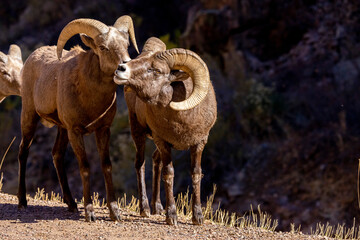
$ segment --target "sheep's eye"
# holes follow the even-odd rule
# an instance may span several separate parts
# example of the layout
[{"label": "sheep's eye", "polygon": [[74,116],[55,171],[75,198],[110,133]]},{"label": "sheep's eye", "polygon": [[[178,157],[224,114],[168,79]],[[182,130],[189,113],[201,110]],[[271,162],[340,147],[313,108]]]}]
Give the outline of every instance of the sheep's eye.
[{"label": "sheep's eye", "polygon": [[146,72],[150,73],[154,70],[151,68],[150,68],[146,70],[148,71]]},{"label": "sheep's eye", "polygon": [[153,73],[157,75],[161,73],[159,69],[154,69],[153,71],[155,72]]},{"label": "sheep's eye", "polygon": [[99,45],[99,48],[101,51],[108,50],[105,46],[101,45],[100,47]]},{"label": "sheep's eye", "polygon": [[2,75],[10,76],[10,73],[9,72],[5,70],[2,70],[0,71]]}]

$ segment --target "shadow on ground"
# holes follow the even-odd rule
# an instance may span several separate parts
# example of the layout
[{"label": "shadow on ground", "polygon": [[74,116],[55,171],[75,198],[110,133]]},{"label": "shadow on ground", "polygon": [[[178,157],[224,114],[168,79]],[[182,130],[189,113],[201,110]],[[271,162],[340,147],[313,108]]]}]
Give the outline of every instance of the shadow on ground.
[{"label": "shadow on ground", "polygon": [[80,213],[74,213],[67,211],[67,207],[49,206],[30,205],[25,209],[18,209],[17,204],[10,204],[6,203],[4,204],[0,204],[0,220],[14,220],[14,223],[22,222],[23,223],[35,223],[39,220],[77,220],[81,219]]}]

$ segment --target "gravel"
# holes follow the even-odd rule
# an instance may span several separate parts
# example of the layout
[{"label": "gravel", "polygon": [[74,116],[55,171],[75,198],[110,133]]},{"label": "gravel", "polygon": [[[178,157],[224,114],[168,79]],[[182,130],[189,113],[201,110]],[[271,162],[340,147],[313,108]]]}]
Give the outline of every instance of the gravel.
[{"label": "gravel", "polygon": [[28,208],[25,210],[17,210],[17,200],[16,196],[0,193],[0,239],[10,239],[14,240],[33,239],[96,239],[100,240],[113,239],[157,239],[161,240],[176,239],[244,239],[248,240],[259,239],[275,239],[279,240],[284,239],[289,240],[294,239],[298,240],[309,239],[330,239],[324,237],[305,235],[300,233],[278,232],[269,231],[259,228],[231,228],[218,225],[207,221],[201,226],[195,226],[189,221],[180,218],[177,227],[165,225],[165,216],[152,216],[149,218],[142,218],[138,214],[125,209],[121,209],[122,219],[120,222],[114,222],[110,220],[107,207],[97,207],[95,210],[97,221],[90,223],[84,221],[84,211],[83,206],[79,205],[79,213],[69,213],[65,204],[60,202],[36,200],[32,198],[28,198]]}]

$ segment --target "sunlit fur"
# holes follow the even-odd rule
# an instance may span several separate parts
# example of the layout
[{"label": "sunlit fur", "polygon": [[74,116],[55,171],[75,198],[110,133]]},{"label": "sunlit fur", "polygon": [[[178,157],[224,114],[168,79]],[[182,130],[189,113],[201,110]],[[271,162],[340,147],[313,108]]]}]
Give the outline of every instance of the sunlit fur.
[{"label": "sunlit fur", "polygon": [[18,196],[19,200],[19,208],[26,207],[25,173],[28,150],[35,132],[36,125],[39,120],[47,126],[58,125],[58,135],[52,153],[65,201],[71,211],[77,211],[77,206],[71,195],[63,165],[64,152],[69,140],[79,163],[80,174],[82,178],[86,221],[95,221],[95,216],[91,201],[89,177],[89,164],[87,160],[83,139],[83,135],[94,131],[106,185],[108,207],[110,211],[110,217],[114,220],[119,220],[119,212],[117,208],[113,186],[111,172],[111,165],[109,153],[110,126],[116,113],[116,100],[114,104],[116,85],[113,81],[114,72],[118,64],[130,60],[127,50],[129,45],[128,33],[120,31],[114,27],[108,27],[109,31],[92,38],[81,33],[81,40],[91,49],[86,51],[79,47],[75,47],[69,51],[63,51],[62,58],[58,59],[56,46],[45,46],[37,49],[29,56],[24,65],[21,76],[23,85],[21,90],[22,102],[21,124],[22,132],[22,139],[19,151],[19,161],[20,167]]},{"label": "sunlit fur", "polygon": [[133,139],[135,143],[137,151],[135,164],[138,176],[140,207],[141,215],[146,216],[149,209],[145,185],[144,156],[145,140],[146,136],[150,136],[158,147],[153,156],[153,192],[151,204],[153,213],[159,213],[162,209],[160,198],[160,180],[161,164],[164,168],[162,174],[167,195],[167,224],[177,224],[175,208],[172,192],[172,184],[174,173],[171,161],[171,147],[180,150],[190,149],[192,165],[191,171],[194,189],[193,214],[193,223],[202,225],[203,219],[201,212],[200,191],[201,167],[201,155],[208,138],[209,132],[216,120],[217,114],[217,104],[213,87],[210,83],[207,95],[201,103],[192,109],[183,111],[176,111],[170,108],[169,103],[173,101],[178,102],[188,98],[193,91],[193,82],[189,75],[183,72],[172,72],[167,63],[157,58],[157,54],[165,50],[165,45],[159,44],[160,39],[150,38],[144,47],[145,51],[135,59],[125,64],[131,74],[126,84],[125,91],[125,97],[129,111],[129,115]]},{"label": "sunlit fur", "polygon": [[[140,56],[126,64],[131,70],[132,75],[129,81],[129,86],[135,92],[125,92],[125,99],[133,98],[134,100],[128,101],[129,112],[134,109],[139,120],[142,120],[142,126],[152,131],[152,135],[156,134],[175,148],[179,150],[184,150],[202,141],[207,139],[208,134],[216,119],[216,102],[215,95],[212,85],[209,89],[208,94],[204,101],[191,110],[179,111],[172,110],[169,106],[170,101],[180,102],[189,97],[192,92],[193,87],[193,83],[191,79],[187,74],[180,72],[176,72],[172,73],[167,64],[163,61],[159,61],[154,55],[148,56]],[[147,69],[155,69],[161,73],[152,72]],[[185,79],[180,82],[180,78]]]},{"label": "sunlit fur", "polygon": [[[93,39],[85,35],[81,36],[84,43],[92,49],[85,51],[79,47],[73,48],[70,52],[64,51],[62,59],[58,60],[56,53],[56,46],[44,46],[34,51],[25,62],[22,74],[23,87],[21,94],[23,98],[23,111],[35,111],[40,117],[49,122],[68,129],[78,128],[82,133],[86,133],[90,130],[82,129],[104,112],[111,103],[117,86],[112,81],[114,72],[118,64],[123,62],[124,58],[129,59],[127,49],[129,43],[127,38],[115,28],[111,28],[109,32],[112,36],[99,36]],[[112,123],[112,118],[104,119],[107,125]],[[108,47],[103,51],[98,47],[102,45]]]}]

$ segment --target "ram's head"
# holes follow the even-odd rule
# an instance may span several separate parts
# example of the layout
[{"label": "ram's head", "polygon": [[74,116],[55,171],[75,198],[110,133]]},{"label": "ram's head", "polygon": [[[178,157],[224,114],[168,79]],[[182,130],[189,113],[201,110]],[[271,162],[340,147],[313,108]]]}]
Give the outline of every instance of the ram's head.
[{"label": "ram's head", "polygon": [[18,46],[13,44],[9,49],[8,55],[3,54],[5,53],[0,52],[0,102],[2,101],[4,96],[13,95],[20,95],[21,80],[20,79],[20,72],[23,66],[22,58],[21,54],[21,50]]},{"label": "ram's head", "polygon": [[[157,104],[168,105],[173,109],[178,111],[191,109],[198,105],[204,99],[207,94],[210,83],[209,73],[206,65],[197,54],[188,50],[178,48],[167,50],[165,45],[160,39],[154,38],[149,38],[145,44],[142,53],[136,59],[124,64],[119,64],[118,68],[115,73],[114,82],[120,85],[129,85],[143,101],[152,104]],[[188,79],[189,75],[193,81],[193,92],[187,99],[180,102],[171,101],[173,90],[171,83],[175,81],[181,81]],[[181,70],[181,72],[173,72],[173,70]]]},{"label": "ram's head", "polygon": [[122,16],[115,22],[114,26],[108,26],[99,21],[92,19],[77,19],[66,25],[60,34],[57,45],[57,54],[59,59],[61,58],[63,49],[67,41],[76,34],[80,34],[82,40],[84,44],[92,49],[99,59],[101,70],[106,73],[113,73],[117,67],[118,64],[130,61],[131,60],[128,53],[129,39],[130,38],[137,52],[138,52],[132,19],[128,16]]}]

